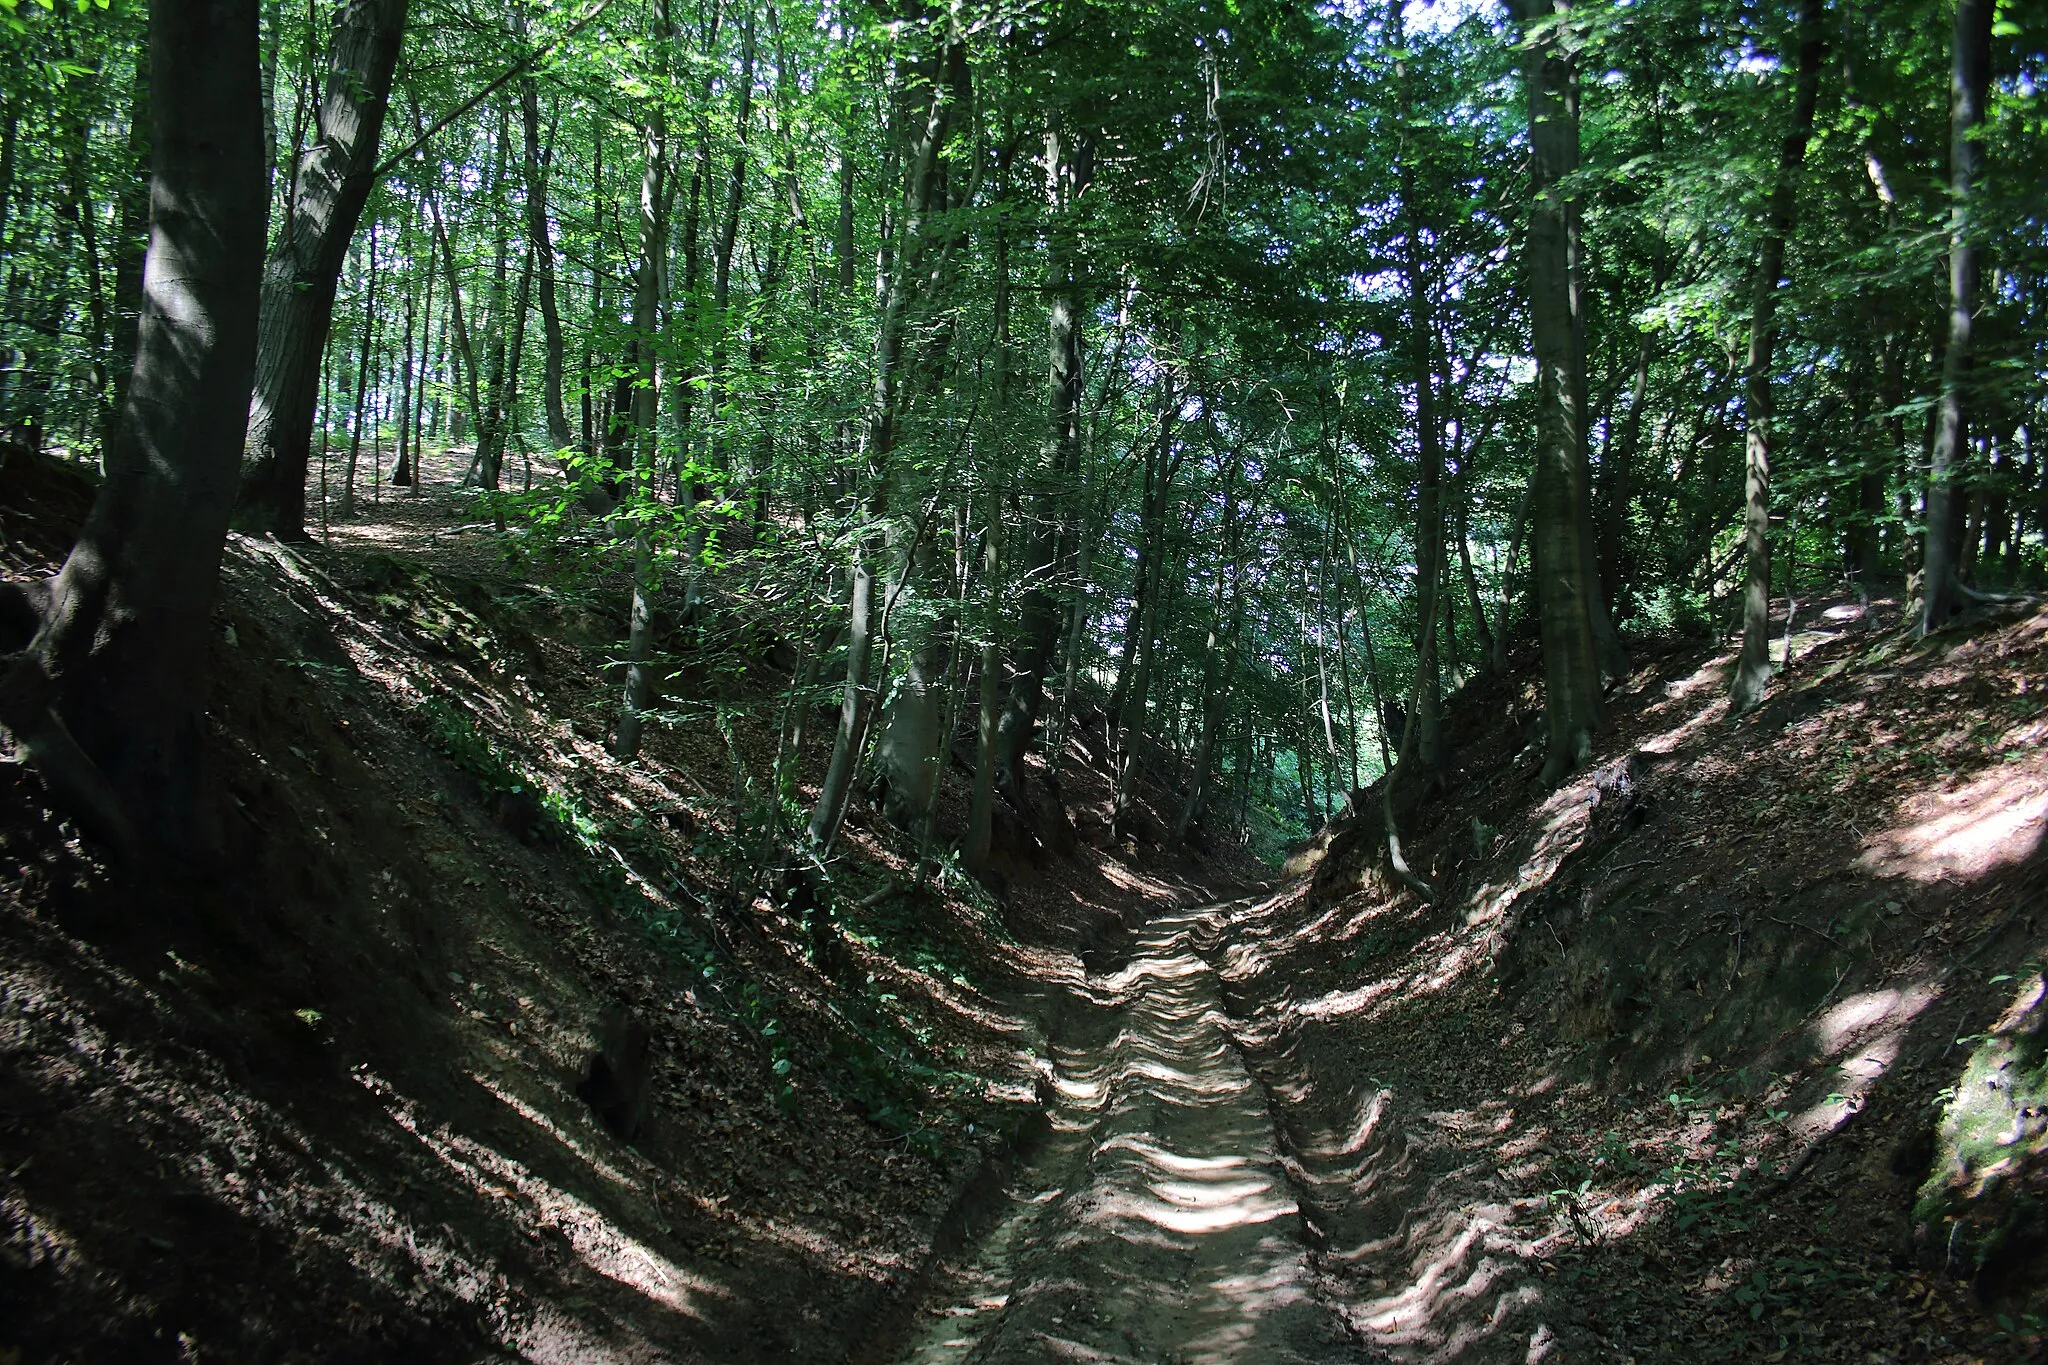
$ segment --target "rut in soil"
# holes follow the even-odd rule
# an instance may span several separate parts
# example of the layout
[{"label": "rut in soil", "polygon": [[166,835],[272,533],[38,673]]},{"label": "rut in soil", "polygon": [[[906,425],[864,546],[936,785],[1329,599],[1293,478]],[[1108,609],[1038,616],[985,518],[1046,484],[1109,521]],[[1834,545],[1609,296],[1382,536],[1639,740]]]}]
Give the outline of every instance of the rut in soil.
[{"label": "rut in soil", "polygon": [[1184,1365],[1362,1361],[1371,1358],[1320,1295],[1301,1213],[1283,1166],[1266,1092],[1248,1069],[1228,1026],[1216,973],[1199,948],[1244,901],[1163,913],[1140,930],[1131,960],[1118,971],[1071,981],[1075,1017],[1053,1031],[1051,1136],[1009,1189],[994,1226],[929,1299],[900,1361],[910,1365],[1054,1359]]}]

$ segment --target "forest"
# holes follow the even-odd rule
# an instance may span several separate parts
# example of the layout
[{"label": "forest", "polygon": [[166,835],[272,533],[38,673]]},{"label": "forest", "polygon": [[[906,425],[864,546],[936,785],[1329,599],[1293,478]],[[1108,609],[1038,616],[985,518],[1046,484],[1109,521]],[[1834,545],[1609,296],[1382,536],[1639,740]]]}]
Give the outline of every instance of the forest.
[{"label": "forest", "polygon": [[[684,1048],[660,1021],[700,986],[739,1054],[761,1059],[766,1108],[849,1114],[949,1171],[969,1089],[996,1107],[1003,1066],[1054,1135],[982,1155],[988,1186],[1073,1191],[1069,1128],[1270,1168],[1289,1217],[1364,1230],[1385,1212],[1324,1212],[1302,1116],[1335,1101],[1313,1021],[1415,953],[1390,998],[1435,1011],[1441,969],[1501,1010],[1503,1049],[1520,988],[1603,1103],[1686,1076],[1671,1124],[1780,1114],[1728,1179],[1790,1162],[1782,1194],[1867,1104],[1838,1076],[1809,1133],[1784,1041],[1854,1001],[1955,1001],[1884,1253],[1972,1324],[1866,1358],[2018,1359],[2047,1333],[2048,1029],[2031,906],[2039,902],[2041,594],[2048,580],[2048,8],[2017,0],[0,0],[0,724],[9,741],[7,960],[198,961],[209,992],[283,953],[323,981],[372,940],[464,1019],[473,969],[443,945],[489,935],[432,907],[422,870],[404,949],[376,910],[428,825],[492,881],[585,897],[698,987],[578,977],[576,1041],[558,1046],[557,1100],[574,1091],[623,1145],[672,1105]],[[816,1359],[1631,1359],[1626,1327],[1263,1307],[1235,1291],[1139,1311],[1167,1270],[1133,1272],[1122,1344],[1060,1355],[1046,1235],[817,1330]],[[1241,1057],[1215,1093],[1082,1122],[1045,1011],[1050,982],[1166,1055]],[[455,1335],[534,1359],[809,1359],[784,1339],[565,1334],[501,1314]],[[1695,1174],[1656,1183],[1607,1150],[1541,1191],[1547,1236],[1589,1259],[1639,1225],[1595,1197],[1624,1175],[1664,1210]],[[1727,915],[1708,967],[1690,933],[1669,950],[1594,866],[1646,838],[1660,903]],[[1,1263],[86,1305],[146,1272],[75,1278],[32,1197],[9,1192]],[[1952,1085],[1954,1039],[2027,1075],[1993,1175]],[[1242,1215],[1200,1255],[1302,1289],[1303,1303],[1366,1295],[1318,1257],[1252,1239]],[[1003,1318],[965,1349],[905,1326],[929,1284],[1014,1283]],[[81,988],[10,976],[6,1093],[50,1101],[31,1025]],[[1791,1324],[1768,1259],[1730,1238],[1741,1330],[1824,1358]],[[0,1360],[143,1358],[48,1315]],[[281,1337],[192,1326],[220,1359],[279,1358]],[[972,982],[1039,1044],[994,1035],[949,993]],[[330,1008],[279,997],[262,1028],[319,1032]],[[360,1338],[361,1358],[442,1357],[401,1334]],[[1864,887],[1816,921],[1796,907],[1809,886]],[[549,650],[574,647],[573,706],[546,682]],[[254,1027],[213,996],[193,1037]],[[415,1296],[380,1319],[457,1331]]]}]

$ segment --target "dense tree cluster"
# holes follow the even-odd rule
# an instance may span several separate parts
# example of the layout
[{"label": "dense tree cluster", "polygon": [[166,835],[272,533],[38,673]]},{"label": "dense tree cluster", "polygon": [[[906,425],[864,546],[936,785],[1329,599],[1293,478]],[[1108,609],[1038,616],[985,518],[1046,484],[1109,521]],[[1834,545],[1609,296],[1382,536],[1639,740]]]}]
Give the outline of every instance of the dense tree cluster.
[{"label": "dense tree cluster", "polygon": [[[836,707],[831,768],[803,808],[787,761],[772,776],[788,838],[829,850],[854,792],[874,789],[906,828],[927,825],[953,736],[975,755],[966,862],[986,857],[992,814],[1080,743],[1117,772],[1119,822],[1141,764],[1181,791],[1176,834],[1271,840],[1323,818],[1394,763],[1423,778],[1445,762],[1443,698],[1529,641],[1543,659],[1546,771],[1555,778],[1583,759],[1633,635],[1673,629],[1742,631],[1733,705],[1754,706],[1773,668],[1772,607],[1823,581],[1905,581],[1927,629],[1978,596],[2038,581],[2048,560],[2044,400],[2048,11],[2011,0],[1530,0],[1372,5],[1189,0],[841,4],[812,0],[601,0],[558,6],[438,0],[63,2],[0,12],[0,420],[17,442],[105,463],[103,507],[57,588],[35,588],[0,715],[60,786],[115,833],[179,785],[200,693],[109,700],[104,680],[172,664],[192,675],[224,526],[301,538],[420,485],[420,452],[459,450],[484,511],[528,551],[632,568],[636,586],[616,749],[630,758],[678,632],[709,652],[738,614],[794,645],[785,753]],[[222,298],[182,307],[177,282],[214,278]]]}]

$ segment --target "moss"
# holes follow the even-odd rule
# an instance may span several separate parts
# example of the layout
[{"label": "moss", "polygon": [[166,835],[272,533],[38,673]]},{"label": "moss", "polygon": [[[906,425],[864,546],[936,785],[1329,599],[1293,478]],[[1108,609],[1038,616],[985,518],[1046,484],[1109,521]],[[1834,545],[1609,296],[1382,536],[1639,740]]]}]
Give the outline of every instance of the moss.
[{"label": "moss", "polygon": [[2048,1161],[2048,985],[2035,973],[1993,1030],[1979,1041],[1947,1098],[1937,1129],[1934,1159],[1915,1203],[1915,1221],[1929,1253],[1952,1267],[1984,1271],[2011,1241],[2015,1232],[2038,1223],[2032,1179]]}]

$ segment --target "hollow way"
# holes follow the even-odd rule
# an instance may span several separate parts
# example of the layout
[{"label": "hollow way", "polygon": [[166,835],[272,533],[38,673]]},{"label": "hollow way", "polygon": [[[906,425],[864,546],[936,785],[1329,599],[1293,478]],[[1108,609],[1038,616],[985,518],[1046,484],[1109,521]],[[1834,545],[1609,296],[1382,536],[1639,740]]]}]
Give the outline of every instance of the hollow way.
[{"label": "hollow way", "polygon": [[1056,1033],[1050,1074],[1053,1133],[1011,1185],[990,1230],[936,1288],[899,1360],[908,1365],[1054,1360],[1179,1365],[1373,1360],[1318,1294],[1303,1222],[1283,1166],[1266,1093],[1249,1072],[1228,1027],[1216,974],[1195,945],[1204,926],[1227,920],[1231,904],[1163,912],[1140,931],[1132,958],[1117,972],[1085,977]]}]

